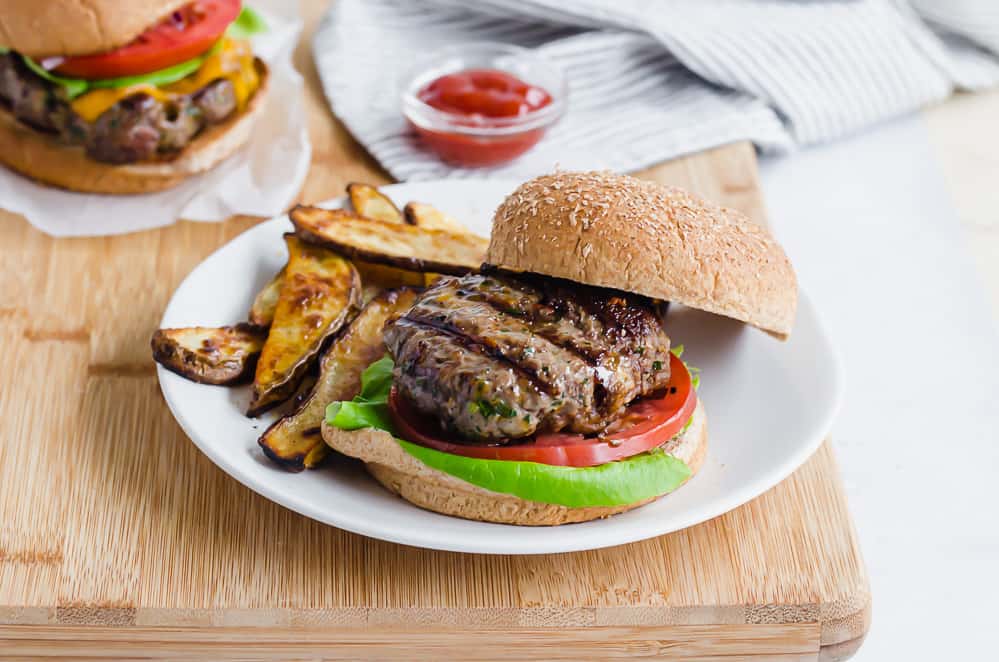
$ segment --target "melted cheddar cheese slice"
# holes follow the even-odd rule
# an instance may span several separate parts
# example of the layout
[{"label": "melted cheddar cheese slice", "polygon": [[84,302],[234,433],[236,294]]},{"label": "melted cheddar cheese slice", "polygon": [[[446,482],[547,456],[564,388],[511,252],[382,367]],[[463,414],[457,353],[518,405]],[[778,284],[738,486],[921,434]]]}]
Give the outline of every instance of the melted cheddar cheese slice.
[{"label": "melted cheddar cheese slice", "polygon": [[73,111],[87,122],[95,122],[99,116],[116,103],[135,94],[143,93],[163,102],[194,93],[217,79],[226,79],[232,83],[237,103],[237,109],[241,111],[259,86],[259,76],[254,63],[254,58],[250,45],[247,41],[233,39],[225,37],[219,46],[207,55],[200,68],[192,74],[176,82],[160,87],[146,83],[120,88],[91,90],[79,96],[70,103]]}]

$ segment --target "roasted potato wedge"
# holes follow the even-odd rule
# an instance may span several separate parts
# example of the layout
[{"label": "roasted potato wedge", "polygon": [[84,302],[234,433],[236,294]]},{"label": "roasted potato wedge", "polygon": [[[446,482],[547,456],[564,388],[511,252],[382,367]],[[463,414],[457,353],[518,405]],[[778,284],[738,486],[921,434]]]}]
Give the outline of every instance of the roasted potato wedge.
[{"label": "roasted potato wedge", "polygon": [[360,375],[369,364],[385,354],[382,329],[387,319],[403,312],[412,305],[418,293],[416,289],[405,288],[382,292],[369,302],[320,359],[320,376],[309,396],[296,411],[278,420],[265,431],[258,441],[265,454],[282,467],[296,472],[317,466],[327,455],[328,449],[320,433],[327,405],[334,401],[348,399],[356,395],[360,387]]},{"label": "roasted potato wedge", "polygon": [[403,215],[389,198],[372,186],[361,183],[352,183],[347,186],[347,192],[353,208],[357,214],[366,218],[381,220],[387,222],[400,224],[405,222]]},{"label": "roasted potato wedge", "polygon": [[249,324],[242,323],[234,326],[173,328],[157,330],[152,336],[151,343],[153,359],[169,370],[190,380],[203,384],[226,385],[247,381],[251,378],[266,337],[266,331]]},{"label": "roasted potato wedge", "polygon": [[297,206],[289,214],[299,237],[308,242],[324,246],[353,258],[414,271],[461,275],[479,270],[489,241],[472,234],[458,234],[442,230],[425,229],[364,218],[343,210],[327,210],[315,207]]},{"label": "roasted potato wedge", "polygon": [[402,287],[422,287],[425,283],[425,275],[418,272],[408,271],[380,264],[371,263],[358,260],[353,260],[354,264],[361,276],[364,303],[370,301],[372,297],[382,291]]},{"label": "roasted potato wedge", "polygon": [[353,260],[355,266],[361,275],[363,298],[365,304],[378,294],[386,290],[404,287],[412,287],[423,288],[428,287],[444,276],[440,274],[429,272],[424,273],[406,270],[379,264]]},{"label": "roasted potato wedge", "polygon": [[436,273],[424,273],[423,276],[424,281],[423,285],[426,287],[431,287],[438,281],[443,278],[448,276]]},{"label": "roasted potato wedge", "polygon": [[282,268],[256,295],[250,309],[248,317],[250,323],[263,328],[269,327],[272,322],[282,286],[284,282],[285,268]]},{"label": "roasted potato wedge", "polygon": [[443,230],[459,234],[470,232],[462,223],[431,205],[414,201],[406,204],[403,211],[404,218],[408,224],[427,229]]},{"label": "roasted potato wedge", "polygon": [[323,347],[324,343],[352,318],[360,306],[361,282],[357,270],[348,260],[322,247],[306,243],[294,235],[285,234],[289,255],[285,276],[268,336],[257,364],[248,416],[256,416],[294,395],[304,375]]}]

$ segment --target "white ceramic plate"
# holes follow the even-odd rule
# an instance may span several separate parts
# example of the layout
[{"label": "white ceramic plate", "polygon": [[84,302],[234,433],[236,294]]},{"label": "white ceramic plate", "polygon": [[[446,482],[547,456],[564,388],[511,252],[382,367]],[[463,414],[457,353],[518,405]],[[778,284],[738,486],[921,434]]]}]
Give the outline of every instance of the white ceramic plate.
[{"label": "white ceramic plate", "polygon": [[[273,466],[255,442],[275,415],[253,420],[243,416],[249,396],[247,386],[235,389],[196,384],[158,367],[159,382],[169,407],[187,434],[219,467],[252,490],[305,516],[360,534],[419,547],[477,553],[524,554],[578,551],[628,543],[675,531],[720,515],[750,500],[784,479],[817,449],[829,429],[842,397],[843,381],[841,366],[808,298],[802,294],[793,338],[785,344],[732,320],[676,306],[669,311],[669,331],[674,342],[686,345],[685,360],[703,370],[699,396],[707,407],[710,451],[702,469],[687,485],[653,504],[604,520],[553,527],[519,527],[468,521],[422,510],[385,491],[361,469],[350,463],[335,463],[322,469],[293,474]],[[255,292],[284,264],[286,253],[281,235],[292,228],[286,216],[257,225],[220,249],[195,268],[176,291],[161,322],[164,327],[230,324],[244,319]],[[382,189],[401,206],[412,199],[430,203],[461,219],[483,236],[488,236],[492,211],[515,184],[501,181],[458,180],[394,185]]]}]

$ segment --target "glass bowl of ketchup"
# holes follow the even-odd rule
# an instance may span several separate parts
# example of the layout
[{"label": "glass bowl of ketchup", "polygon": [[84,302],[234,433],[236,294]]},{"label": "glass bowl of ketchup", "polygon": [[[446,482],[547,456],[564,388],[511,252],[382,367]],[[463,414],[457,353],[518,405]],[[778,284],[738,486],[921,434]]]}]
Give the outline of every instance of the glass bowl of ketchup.
[{"label": "glass bowl of ketchup", "polygon": [[567,83],[561,71],[548,60],[528,49],[500,43],[479,42],[449,46],[416,63],[401,81],[403,114],[424,144],[446,162],[463,167],[479,167],[497,165],[514,159],[533,147],[563,114],[567,104]]}]

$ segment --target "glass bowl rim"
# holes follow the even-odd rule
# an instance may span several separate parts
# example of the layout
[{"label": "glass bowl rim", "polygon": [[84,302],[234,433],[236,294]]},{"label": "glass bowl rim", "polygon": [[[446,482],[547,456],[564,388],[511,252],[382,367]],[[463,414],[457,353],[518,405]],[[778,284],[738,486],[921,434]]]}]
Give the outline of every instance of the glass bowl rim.
[{"label": "glass bowl rim", "polygon": [[[550,126],[562,116],[567,106],[568,87],[565,75],[550,59],[530,49],[500,42],[482,41],[472,41],[453,44],[434,51],[419,59],[399,79],[404,116],[419,128],[437,132],[483,137],[510,136]],[[434,72],[434,63],[448,57],[468,55],[475,52],[489,54],[510,55],[533,66],[548,70],[558,82],[557,89],[546,89],[553,101],[542,108],[520,116],[505,118],[488,118],[488,124],[469,125],[467,115],[447,112],[433,107],[419,99],[416,93],[422,82],[433,74],[444,75],[446,71]]]}]

